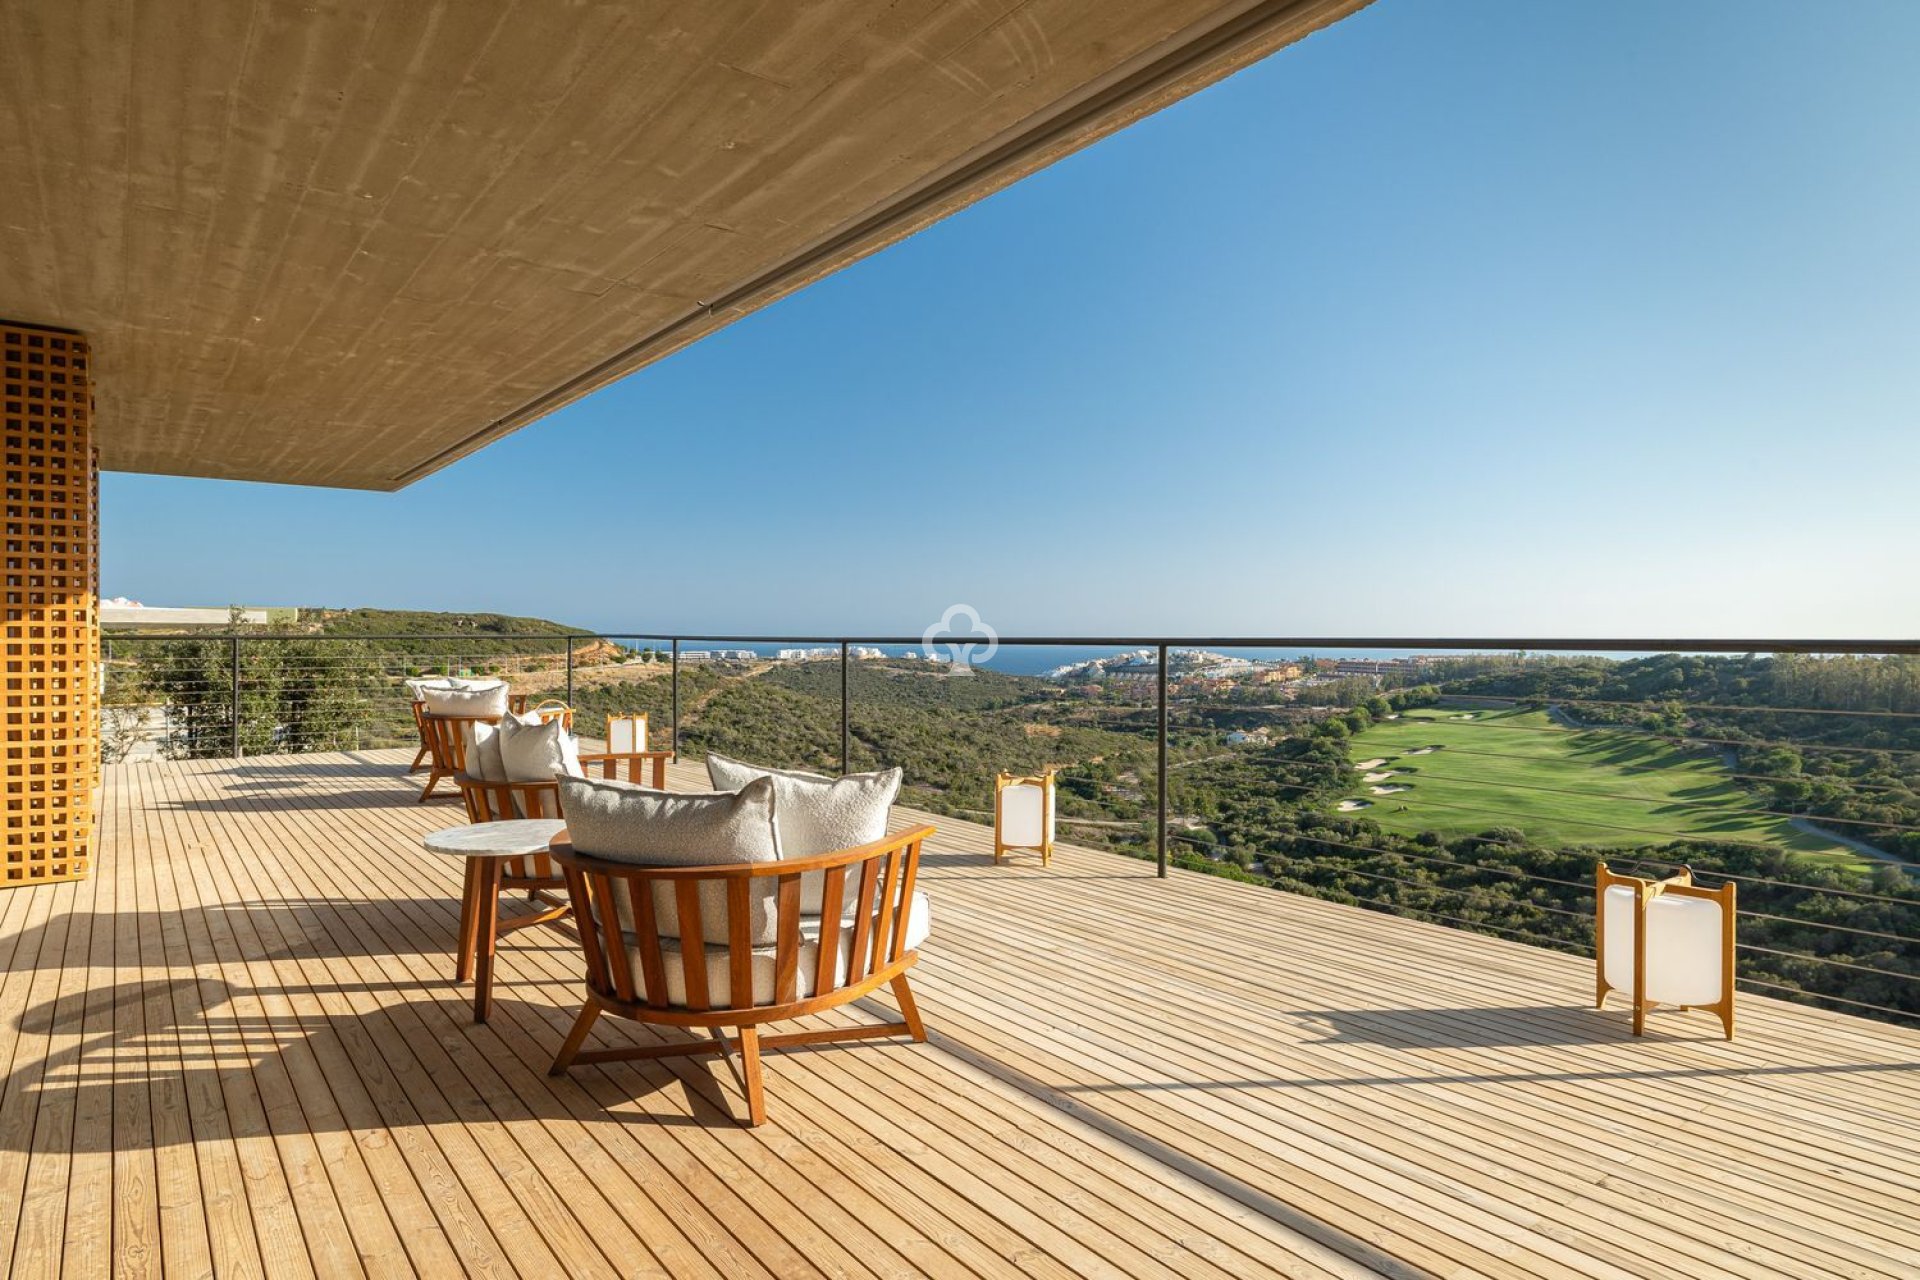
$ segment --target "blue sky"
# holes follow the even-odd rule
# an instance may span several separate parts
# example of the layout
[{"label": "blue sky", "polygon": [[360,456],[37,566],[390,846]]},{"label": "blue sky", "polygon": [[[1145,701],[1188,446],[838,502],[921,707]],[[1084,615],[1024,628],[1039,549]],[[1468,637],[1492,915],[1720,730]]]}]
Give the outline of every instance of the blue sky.
[{"label": "blue sky", "polygon": [[1826,15],[1789,3],[1383,3],[394,496],[116,474],[103,478],[103,590],[157,604],[248,603],[502,610],[615,630],[916,633],[959,600],[1007,633],[1911,636],[1920,632],[1913,568],[1920,543],[1920,4],[1855,2]]}]

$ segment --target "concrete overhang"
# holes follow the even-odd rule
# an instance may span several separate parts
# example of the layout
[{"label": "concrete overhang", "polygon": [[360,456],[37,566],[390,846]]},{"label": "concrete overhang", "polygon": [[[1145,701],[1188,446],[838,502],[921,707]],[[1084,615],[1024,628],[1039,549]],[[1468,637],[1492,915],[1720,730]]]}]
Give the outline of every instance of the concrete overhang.
[{"label": "concrete overhang", "polygon": [[395,490],[1363,6],[1368,0],[813,0],[630,3],[500,2],[23,0],[0,10],[0,318],[78,329],[92,339],[97,438],[106,469]]}]

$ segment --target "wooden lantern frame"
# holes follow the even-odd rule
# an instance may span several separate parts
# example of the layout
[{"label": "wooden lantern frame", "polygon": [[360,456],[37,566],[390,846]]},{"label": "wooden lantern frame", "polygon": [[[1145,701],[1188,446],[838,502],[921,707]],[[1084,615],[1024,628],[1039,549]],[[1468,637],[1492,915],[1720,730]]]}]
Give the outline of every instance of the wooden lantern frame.
[{"label": "wooden lantern frame", "polygon": [[1606,978],[1606,917],[1608,889],[1621,885],[1633,889],[1635,919],[1634,940],[1632,1006],[1632,1032],[1637,1036],[1644,1034],[1646,1013],[1658,1004],[1646,998],[1646,949],[1648,908],[1662,895],[1712,900],[1721,906],[1721,996],[1713,1004],[1676,1006],[1681,1009],[1701,1009],[1715,1014],[1722,1023],[1725,1039],[1733,1040],[1735,1031],[1736,885],[1730,879],[1714,890],[1693,884],[1691,867],[1683,867],[1672,876],[1656,880],[1617,875],[1602,861],[1596,870],[1595,939],[1596,975],[1596,1009],[1604,1008],[1607,995],[1616,989]]},{"label": "wooden lantern frame", "polygon": [[[1057,770],[1050,767],[1035,775],[1018,775],[1002,772],[996,775],[994,818],[994,860],[997,865],[1011,852],[1038,852],[1043,867],[1049,866],[1054,846],[1054,830],[1056,826]],[[1043,790],[1042,836],[1039,845],[1011,844],[1002,840],[1004,791],[1010,786],[1037,786]]]},{"label": "wooden lantern frame", "polygon": [[635,740],[629,751],[635,753],[647,753],[650,736],[650,726],[648,714],[644,712],[633,712],[618,715],[610,714],[606,716],[606,727],[605,740],[609,752],[614,751],[613,736],[613,727],[616,722],[625,720],[636,722]]}]

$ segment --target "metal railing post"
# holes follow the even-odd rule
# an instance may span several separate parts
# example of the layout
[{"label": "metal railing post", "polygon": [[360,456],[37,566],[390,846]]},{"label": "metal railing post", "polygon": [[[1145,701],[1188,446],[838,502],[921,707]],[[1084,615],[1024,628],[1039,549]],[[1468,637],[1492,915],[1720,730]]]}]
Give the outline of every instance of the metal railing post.
[{"label": "metal railing post", "polygon": [[1157,778],[1157,821],[1156,858],[1157,876],[1165,878],[1168,872],[1167,848],[1168,828],[1168,645],[1162,643],[1157,646],[1158,657]]},{"label": "metal railing post", "polygon": [[243,758],[241,726],[241,638],[237,633],[230,638],[231,712],[231,756],[236,759]]},{"label": "metal railing post", "polygon": [[574,701],[574,684],[575,664],[574,639],[570,634],[566,641],[566,657],[565,661],[566,677],[566,702],[571,707]]},{"label": "metal railing post", "polygon": [[843,776],[850,772],[850,724],[849,701],[849,641],[841,640],[840,645],[840,713],[841,769]]},{"label": "metal railing post", "polygon": [[678,740],[680,729],[680,682],[679,639],[674,639],[671,643],[671,726],[670,749],[677,754],[679,749]]}]

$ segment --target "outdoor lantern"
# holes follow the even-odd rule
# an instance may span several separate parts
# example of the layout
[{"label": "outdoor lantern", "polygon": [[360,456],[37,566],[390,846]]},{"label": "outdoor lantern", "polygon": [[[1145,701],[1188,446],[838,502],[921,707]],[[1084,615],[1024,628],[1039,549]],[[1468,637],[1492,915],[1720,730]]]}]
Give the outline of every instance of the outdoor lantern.
[{"label": "outdoor lantern", "polygon": [[1010,851],[1038,852],[1043,866],[1049,865],[1053,847],[1055,824],[1055,770],[1049,769],[1038,775],[1021,777],[1005,773],[997,774],[996,787],[994,858],[997,864]]},{"label": "outdoor lantern", "polygon": [[1735,886],[1730,880],[1715,891],[1694,885],[1689,867],[1661,881],[1614,875],[1602,861],[1596,873],[1596,1008],[1603,1008],[1608,991],[1621,990],[1632,994],[1634,1035],[1643,1034],[1646,1011],[1660,1004],[1711,1011],[1720,1018],[1729,1041],[1734,1033]]},{"label": "outdoor lantern", "polygon": [[647,752],[647,731],[648,717],[644,712],[625,715],[608,717],[606,735],[607,751],[612,754],[626,754]]}]

